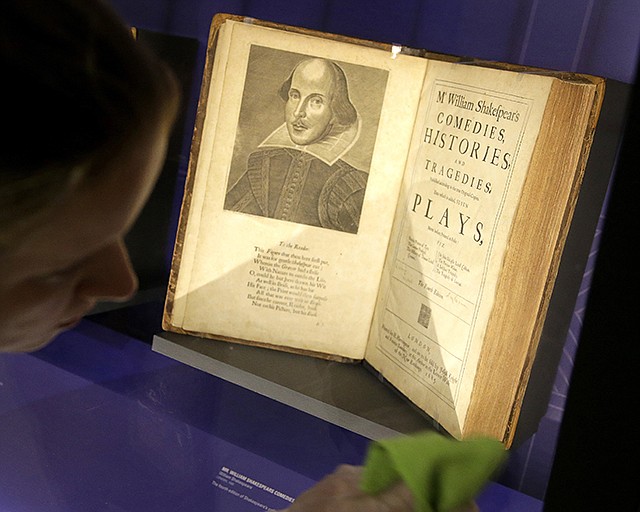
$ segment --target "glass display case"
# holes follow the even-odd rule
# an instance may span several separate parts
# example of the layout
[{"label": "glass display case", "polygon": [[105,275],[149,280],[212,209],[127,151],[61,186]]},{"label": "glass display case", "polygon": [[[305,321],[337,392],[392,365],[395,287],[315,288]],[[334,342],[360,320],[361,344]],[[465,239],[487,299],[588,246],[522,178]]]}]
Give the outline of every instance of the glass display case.
[{"label": "glass display case", "polygon": [[[102,305],[77,327],[34,354],[0,355],[0,509],[15,511],[170,511],[203,509],[236,512],[285,508],[298,495],[342,463],[361,464],[370,440],[434,426],[371,374],[356,374],[327,361],[292,360],[292,354],[265,354],[247,347],[209,346],[196,339],[180,339],[181,354],[160,348],[173,340],[160,326],[165,289],[188,160],[209,26],[213,13],[226,12],[439,52],[596,74],[611,79],[576,217],[581,220],[569,235],[558,295],[554,297],[525,401],[532,404],[522,416],[522,434],[512,448],[508,464],[477,499],[482,511],[588,510],[600,494],[612,491],[615,477],[621,505],[633,504],[631,474],[612,470],[606,479],[597,468],[623,466],[618,438],[632,439],[631,414],[618,412],[632,402],[629,378],[638,348],[624,349],[606,364],[617,366],[607,385],[594,386],[604,370],[598,366],[603,340],[630,340],[630,285],[620,271],[631,267],[630,251],[622,251],[630,221],[626,209],[631,189],[629,139],[638,136],[637,101],[631,99],[640,39],[640,6],[633,0],[604,5],[587,0],[558,3],[546,0],[484,2],[465,0],[443,3],[417,0],[350,2],[314,1],[110,0],[126,21],[174,67],[183,84],[184,108],[173,135],[166,164],[157,187],[127,241],[142,285],[139,294],[126,305]],[[610,175],[615,185],[601,210]],[[293,379],[283,377],[284,367],[298,373]],[[633,104],[636,115],[626,123]]]}]

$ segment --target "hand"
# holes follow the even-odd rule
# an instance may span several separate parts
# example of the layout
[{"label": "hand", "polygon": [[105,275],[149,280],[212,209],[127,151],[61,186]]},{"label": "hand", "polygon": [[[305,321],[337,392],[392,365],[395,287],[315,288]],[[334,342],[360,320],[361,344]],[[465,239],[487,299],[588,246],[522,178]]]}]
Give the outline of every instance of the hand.
[{"label": "hand", "polygon": [[359,484],[362,472],[362,467],[342,465],[337,468],[335,472],[321,480],[318,484],[301,494],[289,508],[281,512],[413,512],[412,497],[408,488],[403,484],[399,484],[375,496],[368,495],[359,489]]},{"label": "hand", "polygon": [[[363,468],[358,466],[342,465],[337,468],[335,472],[321,480],[318,484],[301,494],[292,506],[282,512],[414,512],[412,496],[407,486],[401,483],[375,496],[368,495],[359,489],[359,485]],[[478,506],[474,502],[450,512],[479,512]]]}]

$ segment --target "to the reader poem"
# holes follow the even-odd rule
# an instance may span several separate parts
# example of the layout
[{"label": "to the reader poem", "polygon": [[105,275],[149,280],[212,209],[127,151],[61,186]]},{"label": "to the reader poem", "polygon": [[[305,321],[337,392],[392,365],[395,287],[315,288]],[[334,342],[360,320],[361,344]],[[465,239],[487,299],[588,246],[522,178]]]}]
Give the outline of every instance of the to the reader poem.
[{"label": "to the reader poem", "polygon": [[528,163],[523,146],[532,103],[531,99],[505,92],[507,88],[481,87],[452,77],[434,79],[424,99],[426,104],[416,140],[418,148],[405,183],[404,215],[397,231],[391,286],[382,323],[382,340],[379,345],[386,355],[452,407],[456,402],[470,346],[474,337],[483,334],[509,229]]},{"label": "to the reader poem", "polygon": [[327,300],[327,275],[329,263],[320,257],[311,255],[308,246],[291,242],[281,241],[277,247],[254,246],[253,260],[249,266],[246,285],[247,293],[246,297],[251,307],[310,317],[317,316]]}]

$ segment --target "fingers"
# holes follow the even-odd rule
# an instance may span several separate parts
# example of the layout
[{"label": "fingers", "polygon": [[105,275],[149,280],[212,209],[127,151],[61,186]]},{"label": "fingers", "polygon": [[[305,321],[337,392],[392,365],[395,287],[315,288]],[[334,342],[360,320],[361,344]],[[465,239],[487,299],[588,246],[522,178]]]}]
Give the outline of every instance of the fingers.
[{"label": "fingers", "polygon": [[[375,496],[368,495],[360,490],[359,484],[363,470],[360,466],[341,465],[331,474],[325,477],[313,487],[301,494],[289,508],[279,512],[414,512],[413,497],[408,487],[402,482]],[[478,507],[473,501],[456,509],[450,512],[480,512]]]},{"label": "fingers", "polygon": [[410,490],[403,482],[392,487],[388,490],[376,496],[376,498],[379,502],[380,510],[386,512],[400,512],[413,511],[413,498]]},{"label": "fingers", "polygon": [[283,512],[413,512],[412,497],[408,488],[403,484],[399,484],[376,496],[368,495],[360,490],[359,484],[363,468],[354,466],[341,465],[332,474],[324,478],[316,485],[299,496],[291,507]]}]

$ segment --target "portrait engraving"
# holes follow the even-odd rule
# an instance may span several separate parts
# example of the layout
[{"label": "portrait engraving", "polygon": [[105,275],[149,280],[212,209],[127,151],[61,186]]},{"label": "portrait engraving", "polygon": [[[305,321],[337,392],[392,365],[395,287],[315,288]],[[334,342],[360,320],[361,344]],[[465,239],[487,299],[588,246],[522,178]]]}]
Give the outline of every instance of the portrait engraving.
[{"label": "portrait engraving", "polygon": [[224,207],[227,210],[357,234],[362,210],[387,78],[387,71],[253,45],[250,52]]}]

